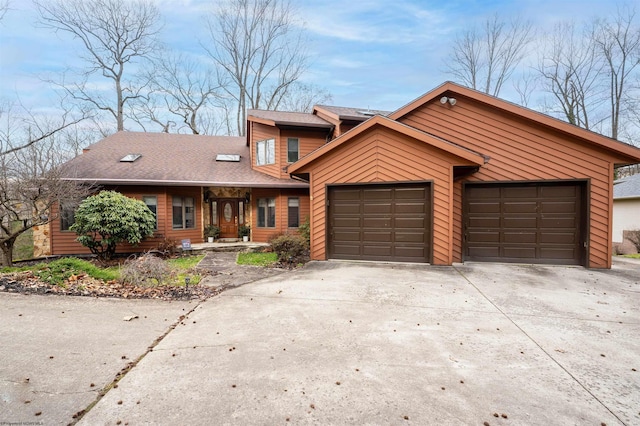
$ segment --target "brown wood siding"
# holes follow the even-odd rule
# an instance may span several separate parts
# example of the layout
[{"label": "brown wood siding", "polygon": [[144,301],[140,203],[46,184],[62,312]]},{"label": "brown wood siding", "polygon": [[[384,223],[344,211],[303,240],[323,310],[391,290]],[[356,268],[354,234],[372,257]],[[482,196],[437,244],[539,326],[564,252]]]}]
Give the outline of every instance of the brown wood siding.
[{"label": "brown wood siding", "polygon": [[[257,170],[268,175],[278,178],[281,178],[282,174],[282,163],[279,162],[280,158],[278,151],[278,142],[280,135],[280,130],[276,127],[266,125],[259,123],[251,122],[251,130],[250,153],[252,160],[252,167]],[[276,147],[275,164],[259,166],[256,165],[257,158],[256,157],[256,143],[259,141],[266,140],[269,139],[275,139]],[[286,146],[285,148],[285,156],[286,154]]]},{"label": "brown wood siding", "polygon": [[[104,190],[116,190],[126,196],[141,200],[144,195],[157,196],[158,200],[157,212],[158,220],[158,228],[152,237],[146,239],[140,244],[134,247],[127,243],[122,243],[117,246],[117,253],[128,253],[145,251],[156,248],[160,242],[166,238],[172,239],[179,242],[183,239],[190,239],[192,243],[199,243],[204,241],[202,227],[202,192],[200,187],[168,187],[146,186],[123,186],[121,187],[105,187]],[[55,218],[51,223],[51,250],[53,255],[78,254],[87,254],[91,252],[76,241],[77,234],[70,231],[61,231],[61,226],[57,206],[51,211]],[[193,197],[195,202],[195,229],[176,230],[172,229],[172,195],[187,197]]]},{"label": "brown wood siding", "polygon": [[292,163],[288,163],[288,138],[297,138],[299,142],[299,158],[301,158],[325,144],[326,142],[327,130],[318,131],[302,130],[288,130],[280,130],[280,140],[276,148],[278,152],[277,157],[281,173],[279,177],[284,179],[288,179],[289,175],[285,170],[286,166]]},{"label": "brown wood siding", "polygon": [[[398,121],[492,157],[490,161],[467,180],[472,181],[505,181],[571,179],[590,179],[588,199],[589,207],[589,242],[588,267],[606,268],[611,266],[611,218],[612,157],[603,150],[595,148],[552,129],[535,125],[531,122],[506,113],[502,113],[475,101],[462,97],[457,97],[457,104],[453,107],[443,106],[436,100],[402,117]],[[453,216],[456,222],[454,226],[454,261],[462,261],[462,197],[461,182],[456,182]]]},{"label": "brown wood siding", "polygon": [[[309,194],[307,189],[273,189],[255,188],[252,191],[251,206],[251,239],[255,242],[268,242],[271,237],[279,234],[297,232],[297,228],[288,228],[288,197],[297,197],[300,201],[300,223],[304,222],[305,218],[309,216]],[[275,227],[271,228],[259,228],[257,225],[257,200],[260,198],[275,198],[276,208],[276,220]]]},{"label": "brown wood siding", "polygon": [[312,221],[312,243],[311,254],[313,259],[322,260],[327,259],[326,246],[326,185],[345,183],[433,181],[433,264],[451,264],[452,260],[451,243],[453,231],[450,213],[453,197],[451,185],[453,177],[452,164],[466,164],[466,162],[452,155],[389,129],[378,128],[359,135],[352,140],[328,153],[308,167],[311,173],[312,201],[311,209]]}]

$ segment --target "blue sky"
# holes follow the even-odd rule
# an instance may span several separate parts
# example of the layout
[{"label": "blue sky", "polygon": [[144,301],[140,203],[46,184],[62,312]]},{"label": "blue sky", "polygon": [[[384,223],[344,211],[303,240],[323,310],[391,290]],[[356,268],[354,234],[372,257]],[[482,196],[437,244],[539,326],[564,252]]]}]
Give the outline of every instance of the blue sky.
[{"label": "blue sky", "polygon": [[[531,20],[542,35],[557,22],[573,19],[580,21],[608,14],[616,4],[611,0],[372,0],[292,0],[307,31],[312,65],[303,80],[327,88],[333,95],[333,104],[391,110],[396,109],[451,78],[444,70],[446,57],[456,33],[481,22],[496,12],[505,18],[518,15]],[[56,35],[49,30],[37,27],[35,10],[29,0],[11,0],[10,9],[0,24],[0,98],[13,98],[18,96],[26,107],[41,111],[55,107],[55,98],[48,84],[40,80],[48,76],[58,77],[66,67],[77,65],[80,45],[65,34]],[[164,19],[163,39],[171,47],[196,54],[203,53],[198,41],[205,39],[202,17],[215,2],[200,0],[156,0]],[[510,98],[510,84],[501,95]]]}]

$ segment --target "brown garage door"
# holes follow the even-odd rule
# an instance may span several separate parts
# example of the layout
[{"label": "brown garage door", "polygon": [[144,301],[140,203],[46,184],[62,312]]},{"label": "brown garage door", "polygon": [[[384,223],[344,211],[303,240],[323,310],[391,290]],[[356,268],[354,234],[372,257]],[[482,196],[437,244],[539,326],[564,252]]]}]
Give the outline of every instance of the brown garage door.
[{"label": "brown garage door", "polygon": [[465,186],[463,212],[465,229],[464,254],[465,260],[519,262],[562,264],[584,264],[583,233],[583,222],[586,216],[583,209],[583,183],[557,183],[495,184],[469,184]]},{"label": "brown garage door", "polygon": [[431,255],[431,191],[429,183],[416,184],[339,186],[329,188],[329,221],[328,238],[329,258],[337,259],[412,262],[429,263]]}]

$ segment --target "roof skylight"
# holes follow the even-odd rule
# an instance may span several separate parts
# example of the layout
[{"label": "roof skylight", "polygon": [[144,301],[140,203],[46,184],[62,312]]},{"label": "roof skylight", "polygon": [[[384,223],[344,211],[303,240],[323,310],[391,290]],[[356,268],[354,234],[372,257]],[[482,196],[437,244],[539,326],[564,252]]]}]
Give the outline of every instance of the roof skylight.
[{"label": "roof skylight", "polygon": [[120,159],[120,162],[133,162],[140,158],[143,155],[141,154],[127,154],[126,156]]},{"label": "roof skylight", "polygon": [[237,154],[218,154],[216,157],[216,161],[227,162],[239,162],[241,158],[241,155]]}]

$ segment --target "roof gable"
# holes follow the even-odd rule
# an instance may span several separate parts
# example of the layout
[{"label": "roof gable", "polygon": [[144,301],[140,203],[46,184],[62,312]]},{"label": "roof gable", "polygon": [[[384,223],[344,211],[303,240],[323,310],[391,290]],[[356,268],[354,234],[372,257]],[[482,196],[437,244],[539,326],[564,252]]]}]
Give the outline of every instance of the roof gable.
[{"label": "roof gable", "polygon": [[377,126],[379,126],[396,131],[456,156],[477,165],[481,165],[489,160],[480,154],[467,149],[411,127],[382,116],[374,116],[365,122],[335,139],[312,152],[287,168],[288,173],[294,174],[330,151],[335,149],[351,140],[355,137],[368,131]]},{"label": "roof gable", "polygon": [[400,108],[389,115],[390,119],[397,120],[435,99],[440,99],[445,96],[450,98],[456,95],[472,99],[488,106],[533,122],[538,125],[550,128],[577,139],[604,149],[610,152],[619,159],[618,165],[634,164],[640,162],[640,149],[633,146],[571,124],[547,115],[515,104],[493,96],[450,82],[446,82],[438,87]]}]

